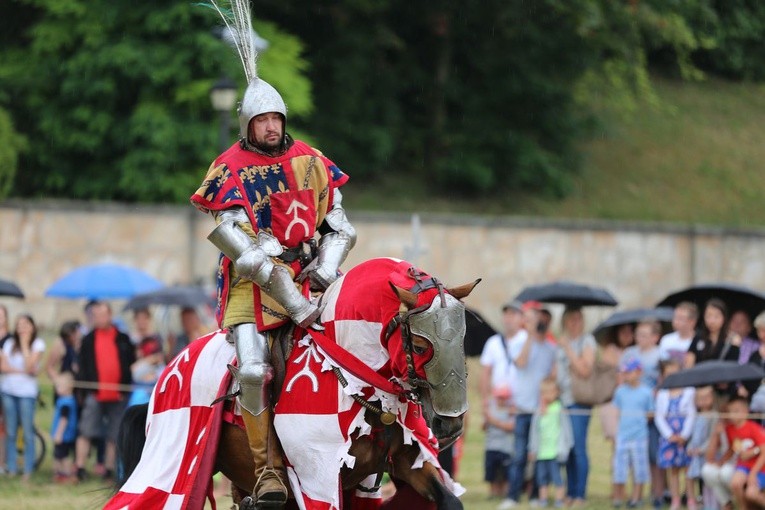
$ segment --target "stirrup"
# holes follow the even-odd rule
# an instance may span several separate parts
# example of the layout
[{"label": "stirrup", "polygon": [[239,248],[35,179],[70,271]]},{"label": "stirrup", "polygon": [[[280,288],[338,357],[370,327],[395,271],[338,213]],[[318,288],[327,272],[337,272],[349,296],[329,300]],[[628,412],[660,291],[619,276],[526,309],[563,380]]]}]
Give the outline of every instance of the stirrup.
[{"label": "stirrup", "polygon": [[[287,503],[288,491],[287,487],[283,481],[279,470],[273,468],[265,467],[262,470],[256,481],[253,492],[253,496],[255,497],[255,509],[266,509],[281,508]],[[265,493],[266,498],[260,497],[258,495],[258,489],[264,476],[266,473],[270,473],[279,483],[281,485],[282,491],[273,491]]]}]

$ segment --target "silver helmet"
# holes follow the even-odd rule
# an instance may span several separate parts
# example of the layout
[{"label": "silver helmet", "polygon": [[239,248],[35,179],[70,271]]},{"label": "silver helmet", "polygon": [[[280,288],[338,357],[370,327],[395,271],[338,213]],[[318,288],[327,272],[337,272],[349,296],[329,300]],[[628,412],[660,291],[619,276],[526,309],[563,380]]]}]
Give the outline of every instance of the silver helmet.
[{"label": "silver helmet", "polygon": [[282,115],[284,119],[284,123],[283,130],[286,135],[287,106],[279,93],[272,85],[261,79],[255,76],[249,83],[246,89],[238,110],[238,114],[240,130],[240,135],[243,140],[248,141],[249,122],[256,116],[264,113],[275,112]]}]

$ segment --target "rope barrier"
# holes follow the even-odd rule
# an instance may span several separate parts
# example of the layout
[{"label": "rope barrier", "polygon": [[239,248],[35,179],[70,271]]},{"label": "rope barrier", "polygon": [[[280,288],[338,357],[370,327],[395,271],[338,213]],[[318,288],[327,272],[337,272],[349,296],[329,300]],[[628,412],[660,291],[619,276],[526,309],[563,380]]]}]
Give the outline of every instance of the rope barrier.
[{"label": "rope barrier", "polygon": [[74,388],[94,390],[99,390],[99,389],[120,391],[125,392],[129,392],[138,389],[144,389],[155,386],[152,384],[138,384],[126,385],[114,383],[104,383],[81,381],[76,381],[72,384]]},{"label": "rope barrier", "polygon": [[[138,389],[146,389],[154,384],[139,384],[127,385],[112,383],[106,383],[79,381],[75,381],[73,385],[76,388],[92,390],[96,390],[101,389],[128,392]],[[562,409],[563,414],[575,416],[590,416],[595,414],[596,410],[603,406],[594,406],[587,409]],[[634,417],[643,417],[647,419],[653,418],[656,413],[648,413],[627,411],[618,413],[623,416]],[[695,416],[702,416],[722,418],[722,419],[734,416],[730,413],[718,412],[700,412]],[[765,413],[748,413],[746,419],[765,420]],[[531,415],[532,413],[514,412],[513,415]]]}]

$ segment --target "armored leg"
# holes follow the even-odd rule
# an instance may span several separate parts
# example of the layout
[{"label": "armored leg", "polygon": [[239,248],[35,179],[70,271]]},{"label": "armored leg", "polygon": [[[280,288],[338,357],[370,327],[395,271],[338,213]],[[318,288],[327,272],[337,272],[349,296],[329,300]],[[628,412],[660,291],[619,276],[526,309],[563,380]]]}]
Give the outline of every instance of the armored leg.
[{"label": "armored leg", "polygon": [[250,502],[245,502],[245,506],[254,502],[255,508],[282,508],[287,498],[286,473],[283,463],[281,449],[274,431],[268,391],[268,384],[273,377],[273,370],[270,364],[268,341],[266,337],[258,332],[254,324],[239,324],[232,329],[239,368],[233,370],[241,391],[239,398],[250,449],[255,463],[256,484]]},{"label": "armored leg", "polygon": [[256,508],[282,508],[286,502],[288,495],[286,472],[283,461],[283,453],[273,426],[271,410],[265,410],[256,416],[243,409],[242,416],[247,431],[248,441],[256,466],[255,472],[256,482],[252,496],[256,504]]},{"label": "armored leg", "polygon": [[239,399],[242,407],[254,415],[259,415],[269,405],[268,390],[268,384],[273,377],[273,370],[270,364],[270,355],[267,337],[258,332],[255,324],[247,323],[234,326],[232,331],[238,364],[236,368],[232,367],[232,371],[239,385],[241,392]]}]

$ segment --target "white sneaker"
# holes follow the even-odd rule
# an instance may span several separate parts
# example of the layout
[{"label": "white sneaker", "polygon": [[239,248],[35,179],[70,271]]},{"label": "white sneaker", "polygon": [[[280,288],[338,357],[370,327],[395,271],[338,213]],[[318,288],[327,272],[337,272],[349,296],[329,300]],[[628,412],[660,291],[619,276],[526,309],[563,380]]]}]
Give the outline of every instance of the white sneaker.
[{"label": "white sneaker", "polygon": [[514,508],[518,506],[518,502],[512,499],[508,498],[505,498],[500,504],[497,508],[497,510],[508,510]]}]

